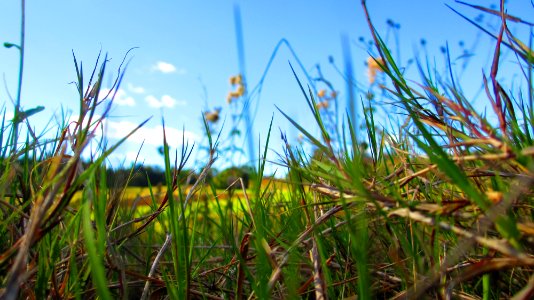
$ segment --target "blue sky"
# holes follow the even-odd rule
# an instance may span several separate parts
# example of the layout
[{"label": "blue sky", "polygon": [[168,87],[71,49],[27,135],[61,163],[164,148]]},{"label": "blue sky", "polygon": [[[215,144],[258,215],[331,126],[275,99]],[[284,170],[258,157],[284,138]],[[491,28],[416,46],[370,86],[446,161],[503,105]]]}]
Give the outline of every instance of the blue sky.
[{"label": "blue sky", "polygon": [[[350,42],[355,78],[366,87],[365,64],[368,54],[359,41],[360,36],[367,40],[370,36],[359,1],[222,1],[108,1],[94,0],[58,1],[28,1],[26,11],[26,49],[22,101],[22,107],[26,109],[41,105],[46,109],[30,119],[38,131],[63,108],[73,115],[77,113],[77,100],[72,52],[89,72],[100,50],[112,59],[108,67],[107,82],[111,82],[119,64],[129,49],[138,47],[129,54],[130,61],[108,122],[109,139],[114,141],[146,118],[153,117],[143,130],[123,146],[111,159],[113,164],[130,163],[144,140],[141,160],[149,164],[161,164],[162,160],[156,150],[161,143],[161,117],[165,119],[171,146],[179,147],[183,127],[186,138],[199,144],[205,143],[201,122],[202,111],[220,107],[226,130],[231,126],[231,115],[238,107],[226,104],[226,95],[230,90],[229,77],[239,73],[233,10],[235,4],[240,6],[243,27],[247,81],[249,92],[258,84],[276,45],[283,37],[287,40],[308,72],[315,77],[315,65],[319,64],[326,78],[332,82],[339,93],[339,101],[344,106],[347,86],[329,62],[329,55],[343,71],[342,36],[346,36]],[[480,13],[451,1],[411,1],[369,0],[369,9],[376,27],[384,36],[388,36],[388,19],[400,24],[398,49],[390,31],[388,43],[400,57],[401,64],[407,64],[423,37],[427,42],[428,53],[440,64],[440,47],[448,42],[453,57],[461,56],[462,51],[461,40],[468,49],[478,40],[477,58],[473,60],[464,77],[479,76],[492,51],[491,39],[484,36],[477,40],[477,30],[444,5],[449,4],[474,19]],[[276,109],[275,105],[314,131],[311,114],[287,63],[297,64],[287,47],[282,47],[276,56],[263,83],[261,97],[252,98],[255,145],[260,135],[262,145],[272,116],[274,120],[270,159],[276,159],[275,151],[281,152],[282,146],[279,136],[279,128],[295,141],[298,134]],[[7,94],[15,95],[18,69],[18,52],[13,49],[0,48],[0,71],[6,82],[0,86],[0,102],[12,111],[12,105]],[[19,43],[20,5],[18,1],[5,1],[0,4],[0,41]],[[509,12],[522,17],[534,15],[531,2],[518,0],[508,3]],[[473,4],[488,5],[496,2],[473,0]],[[245,148],[244,142],[237,140],[235,146]],[[304,73],[297,68],[297,74],[305,81]],[[235,161],[246,162],[247,158],[238,156]],[[475,96],[477,88],[467,90]],[[229,135],[222,133],[223,144]],[[193,160],[203,158],[195,154]]]}]

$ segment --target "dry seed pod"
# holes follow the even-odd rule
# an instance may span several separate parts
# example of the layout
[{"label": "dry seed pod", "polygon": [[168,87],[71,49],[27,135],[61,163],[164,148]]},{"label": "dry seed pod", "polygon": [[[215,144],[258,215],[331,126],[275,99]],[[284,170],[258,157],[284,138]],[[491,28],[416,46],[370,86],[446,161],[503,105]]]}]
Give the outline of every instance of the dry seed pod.
[{"label": "dry seed pod", "polygon": [[219,111],[221,111],[217,109],[211,112],[205,112],[204,115],[205,119],[209,122],[212,123],[216,123],[219,119]]}]

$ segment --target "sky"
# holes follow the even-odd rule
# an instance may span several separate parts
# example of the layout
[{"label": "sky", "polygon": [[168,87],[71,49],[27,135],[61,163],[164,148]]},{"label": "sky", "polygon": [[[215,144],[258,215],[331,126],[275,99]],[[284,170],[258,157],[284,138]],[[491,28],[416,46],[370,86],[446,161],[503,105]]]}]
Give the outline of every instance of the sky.
[{"label": "sky", "polygon": [[[99,52],[111,59],[108,64],[104,86],[110,87],[121,61],[126,57],[127,67],[106,124],[107,136],[112,144],[148,118],[152,119],[110,157],[110,164],[128,166],[135,158],[142,144],[139,160],[150,165],[162,165],[163,159],[157,150],[162,144],[162,120],[165,120],[169,145],[174,149],[180,147],[183,138],[197,145],[190,162],[195,167],[203,164],[206,142],[201,113],[219,108],[221,117],[214,130],[222,129],[221,148],[235,147],[244,151],[234,153],[230,159],[220,159],[238,164],[250,162],[247,147],[242,138],[230,139],[228,132],[241,106],[236,102],[230,105],[226,101],[227,94],[236,89],[229,84],[229,78],[240,73],[234,16],[235,6],[239,7],[243,31],[244,67],[248,92],[253,91],[261,81],[261,93],[252,94],[250,108],[255,151],[263,150],[269,125],[273,119],[273,132],[268,149],[268,159],[276,161],[283,148],[280,132],[286,133],[291,143],[298,142],[298,133],[278,110],[282,110],[316,134],[311,113],[290,68],[290,62],[303,84],[312,84],[318,90],[326,87],[318,82],[308,83],[305,73],[317,78],[317,65],[336,89],[341,110],[345,109],[347,95],[346,84],[336,67],[343,73],[343,39],[348,40],[354,75],[363,90],[372,89],[366,76],[366,63],[369,53],[366,44],[370,36],[360,1],[336,0],[274,1],[198,1],[53,0],[49,1],[27,1],[26,6],[25,55],[21,103],[23,110],[44,105],[45,110],[31,117],[30,121],[38,133],[47,127],[49,135],[55,131],[54,123],[64,111],[75,117],[78,113],[77,91],[73,83],[76,77],[73,56],[84,65],[85,77],[89,76]],[[427,52],[432,63],[441,64],[440,48],[448,43],[452,57],[460,57],[466,48],[477,54],[463,76],[469,85],[469,77],[479,76],[487,64],[494,42],[449,9],[445,3],[474,19],[481,13],[454,1],[428,0],[372,0],[368,4],[373,22],[395,54],[401,65],[407,65],[416,53],[421,53],[421,39],[425,40]],[[19,52],[14,48],[0,48],[0,69],[3,79],[0,89],[0,107],[12,112],[13,104],[9,96],[16,95],[19,60]],[[20,43],[20,1],[3,1],[0,5],[0,42]],[[516,0],[506,3],[510,14],[529,18],[534,10],[530,0]],[[277,45],[283,38],[288,42],[278,49],[267,72],[267,67]],[[493,1],[473,1],[469,3],[488,6],[497,3]],[[477,88],[467,87],[467,94],[477,95]],[[394,34],[389,21],[399,25]],[[222,151],[220,157],[228,156],[229,151]],[[277,166],[271,166],[269,171],[274,172]]]}]

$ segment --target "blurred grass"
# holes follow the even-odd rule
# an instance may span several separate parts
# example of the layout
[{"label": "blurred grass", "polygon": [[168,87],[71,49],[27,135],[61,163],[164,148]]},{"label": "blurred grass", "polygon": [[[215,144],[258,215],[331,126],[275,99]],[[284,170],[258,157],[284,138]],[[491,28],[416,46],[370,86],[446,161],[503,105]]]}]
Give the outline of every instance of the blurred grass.
[{"label": "blurred grass", "polygon": [[[207,178],[217,155],[220,136],[212,136],[212,120],[204,119],[209,157],[192,187],[179,182],[193,147],[186,144],[174,155],[163,138],[166,185],[135,188],[126,185],[110,187],[106,181],[105,159],[128,137],[109,147],[101,131],[110,106],[99,97],[108,57],[94,67],[88,82],[81,63],[75,60],[80,111],[79,119],[69,124],[64,120],[54,139],[45,139],[31,131],[19,141],[18,125],[43,109],[37,108],[12,120],[2,119],[0,162],[0,293],[4,299],[31,298],[172,299],[287,299],[356,299],[389,298],[487,299],[506,298],[527,299],[534,295],[534,234],[532,184],[534,118],[533,47],[521,42],[508,30],[507,22],[530,26],[528,22],[506,15],[503,2],[498,11],[477,6],[469,6],[484,13],[500,16],[501,28],[495,39],[494,57],[489,73],[482,78],[490,111],[477,112],[462,92],[458,78],[437,79],[429,66],[417,61],[422,80],[419,84],[405,78],[402,67],[375,28],[364,3],[376,55],[368,60],[371,76],[384,75],[382,79],[372,79],[372,86],[395,100],[402,110],[397,116],[404,119],[394,128],[380,128],[371,95],[361,102],[363,111],[362,125],[355,122],[351,112],[339,120],[328,103],[337,100],[337,93],[316,92],[295,77],[320,133],[313,134],[310,124],[300,124],[281,111],[316,151],[312,154],[306,153],[303,146],[292,146],[282,132],[285,147],[280,159],[288,174],[283,181],[266,180],[264,175],[272,125],[263,139],[266,145],[259,153],[254,183],[247,189],[242,179],[235,182],[235,189],[219,190]],[[498,80],[501,45],[516,55],[518,73],[524,76],[523,86],[507,89]],[[112,100],[124,74],[120,68],[108,97]],[[86,169],[82,168],[81,156],[92,158]],[[97,116],[96,107],[102,107],[105,113]],[[101,147],[87,148],[92,141]]]}]

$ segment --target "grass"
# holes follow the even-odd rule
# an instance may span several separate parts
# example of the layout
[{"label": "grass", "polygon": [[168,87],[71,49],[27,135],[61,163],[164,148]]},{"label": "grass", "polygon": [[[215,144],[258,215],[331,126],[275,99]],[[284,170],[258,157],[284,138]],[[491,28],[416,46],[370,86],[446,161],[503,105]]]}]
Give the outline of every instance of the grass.
[{"label": "grass", "polygon": [[[479,113],[462,92],[459,80],[440,81],[418,61],[423,79],[419,84],[407,79],[369,17],[369,26],[375,47],[374,70],[385,77],[377,86],[402,108],[403,123],[392,129],[380,128],[371,102],[364,102],[363,132],[348,113],[335,129],[325,101],[297,78],[295,88],[299,86],[320,131],[319,137],[281,111],[316,150],[313,156],[287,142],[281,159],[287,170],[286,181],[262,183],[272,124],[266,136],[265,147],[258,155],[256,181],[249,190],[241,186],[231,198],[208,182],[206,178],[217,154],[219,137],[212,136],[210,120],[205,120],[209,158],[196,183],[187,189],[179,180],[193,147],[185,144],[179,153],[171,154],[165,138],[162,142],[165,161],[166,186],[136,190],[127,186],[109,187],[106,181],[105,160],[124,139],[109,147],[104,139],[96,141],[107,113],[96,116],[96,108],[107,103],[98,98],[108,59],[94,68],[87,82],[81,63],[75,62],[81,114],[77,122],[64,125],[53,140],[30,133],[21,141],[18,128],[30,122],[33,111],[17,113],[12,121],[3,118],[1,130],[0,223],[0,293],[3,299],[32,298],[171,299],[286,299],[455,298],[464,299],[529,298],[534,294],[533,217],[533,182],[534,86],[532,82],[534,60],[532,47],[516,39],[505,24],[514,21],[529,25],[506,14],[502,3],[499,11],[478,7],[473,8],[501,17],[490,74],[482,78],[491,112]],[[524,85],[511,90],[498,81],[501,50],[505,47],[514,54]],[[89,168],[80,169],[81,157],[93,148]],[[112,91],[117,89],[122,79],[119,74]],[[101,146],[88,148],[90,142]],[[142,195],[142,201],[130,200]]]}]

